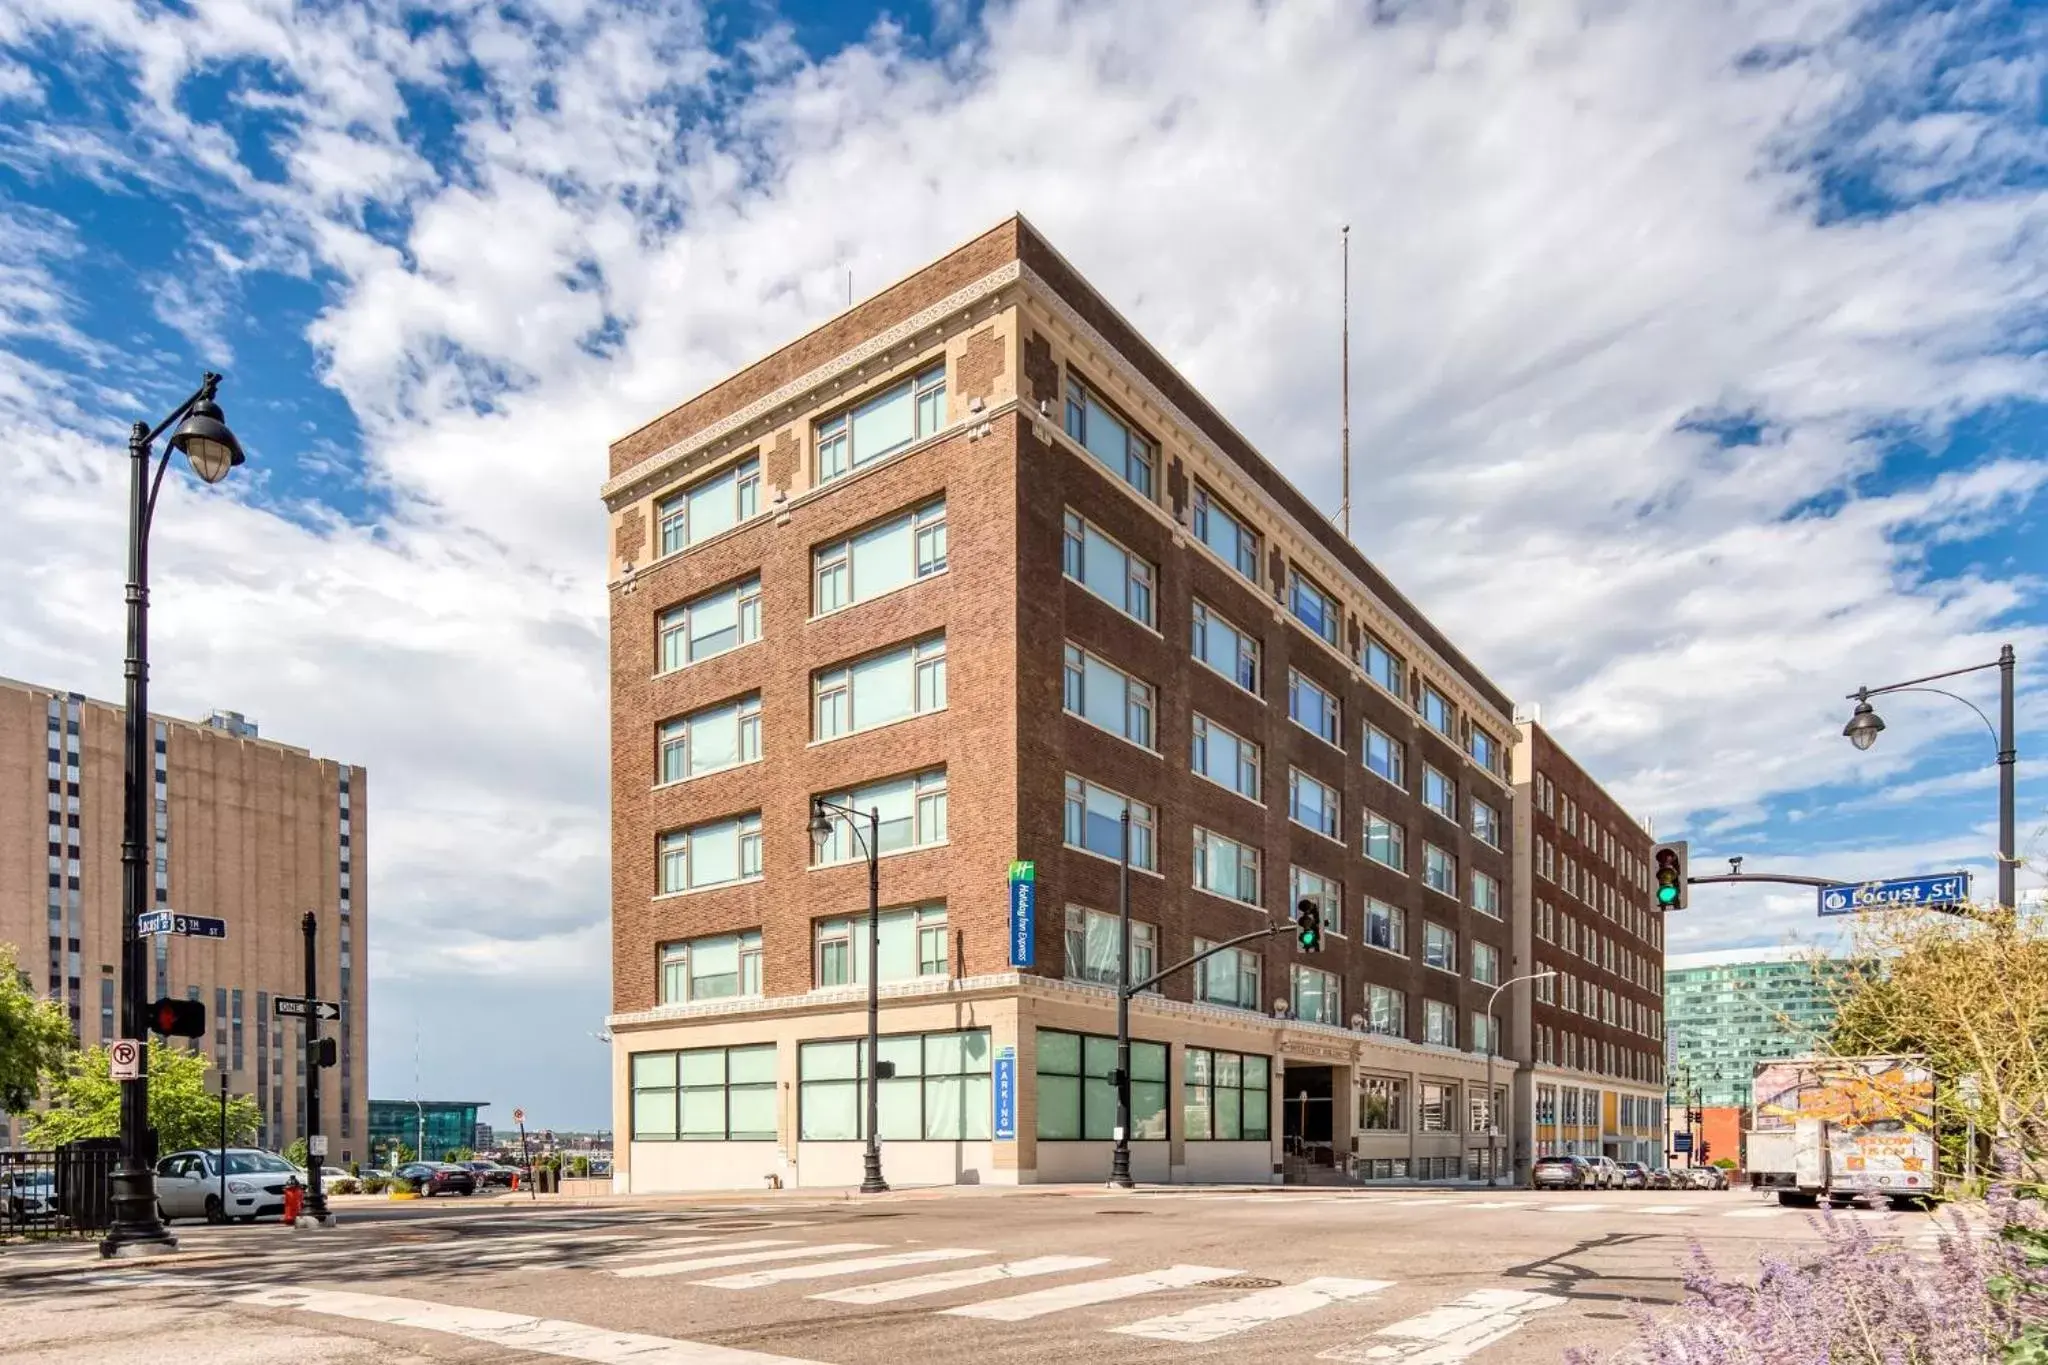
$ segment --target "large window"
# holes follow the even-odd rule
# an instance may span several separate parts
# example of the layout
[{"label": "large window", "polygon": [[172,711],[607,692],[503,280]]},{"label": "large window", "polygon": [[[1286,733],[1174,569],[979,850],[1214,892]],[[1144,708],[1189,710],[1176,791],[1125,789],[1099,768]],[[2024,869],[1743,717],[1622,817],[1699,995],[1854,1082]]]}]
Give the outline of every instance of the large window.
[{"label": "large window", "polygon": [[1427,966],[1453,973],[1460,971],[1455,931],[1433,921],[1425,921],[1424,948],[1424,961]]},{"label": "large window", "polygon": [[824,810],[831,828],[823,839],[814,840],[813,865],[820,866],[866,858],[865,843],[871,833],[867,814],[877,812],[880,820],[874,832],[878,854],[943,843],[947,841],[947,771],[942,767],[878,782],[858,789],[824,794],[826,802],[850,807],[862,813],[857,838],[847,817],[828,807]]},{"label": "large window", "polygon": [[1474,796],[1471,800],[1471,829],[1473,834],[1483,842],[1497,849],[1502,847],[1501,821],[1498,809]]},{"label": "large window", "polygon": [[1321,925],[1325,932],[1340,936],[1344,933],[1343,896],[1341,883],[1296,865],[1290,868],[1290,887],[1287,905],[1290,915],[1303,899],[1314,901],[1321,911]]},{"label": "large window", "polygon": [[844,412],[818,423],[815,432],[819,483],[828,482],[937,432],[945,421],[945,368],[942,360]]},{"label": "large window", "polygon": [[861,531],[846,539],[816,548],[813,555],[814,612],[820,616],[872,599],[943,571],[947,566],[946,504],[942,498]]},{"label": "large window", "polygon": [[1453,780],[1434,766],[1425,763],[1422,788],[1422,800],[1426,807],[1449,819],[1456,820],[1456,786]]},{"label": "large window", "polygon": [[1405,749],[1403,744],[1375,726],[1369,724],[1365,727],[1363,757],[1366,768],[1395,786],[1405,790]]},{"label": "large window", "polygon": [[1258,579],[1259,537],[1203,488],[1197,485],[1193,499],[1192,521],[1195,535],[1246,578],[1256,583]]},{"label": "large window", "polygon": [[1064,708],[1070,713],[1147,749],[1153,749],[1155,702],[1153,687],[1071,642],[1064,649]]},{"label": "large window", "polygon": [[1147,626],[1154,625],[1153,595],[1157,572],[1149,561],[1130,551],[1072,510],[1064,515],[1063,573],[1094,595]]},{"label": "large window", "polygon": [[[1116,1063],[1116,1041],[1112,1038],[1041,1029],[1036,1031],[1037,1131],[1038,1140],[1113,1140],[1118,1096],[1110,1077]],[[1130,1045],[1131,1139],[1135,1141],[1165,1141],[1168,1136],[1167,1048],[1164,1044],[1133,1039]]]},{"label": "large window", "polygon": [[1067,383],[1066,433],[1085,447],[1101,464],[1148,499],[1153,497],[1154,454],[1151,443],[1103,405],[1090,389],[1070,374]]},{"label": "large window", "polygon": [[1397,989],[1379,985],[1368,985],[1366,992],[1365,1029],[1370,1034],[1406,1038],[1405,1007],[1405,994]]},{"label": "large window", "polygon": [[1467,749],[1472,758],[1488,771],[1497,773],[1500,769],[1501,747],[1491,734],[1475,725],[1471,729],[1468,736]]},{"label": "large window", "polygon": [[661,725],[659,732],[659,782],[670,783],[756,761],[761,757],[760,696],[756,694],[701,710]]},{"label": "large window", "polygon": [[717,935],[660,945],[660,1004],[679,1004],[740,997],[758,997],[761,993],[761,934],[758,929],[741,933]]},{"label": "large window", "polygon": [[1406,955],[1405,936],[1405,911],[1378,899],[1367,896],[1365,903],[1365,939],[1369,945],[1395,954]]},{"label": "large window", "polygon": [[1290,996],[1293,1015],[1299,1020],[1330,1025],[1341,1025],[1343,1021],[1341,1006],[1340,980],[1335,974],[1293,963],[1290,967]]},{"label": "large window", "polygon": [[630,1059],[633,1141],[772,1141],[776,1140],[776,1046],[766,1045],[633,1054]]},{"label": "large window", "polygon": [[1192,608],[1192,656],[1245,690],[1257,695],[1260,687],[1260,644],[1256,638],[1240,630],[1214,609],[1197,599]]},{"label": "large window", "polygon": [[1196,888],[1251,905],[1260,904],[1260,851],[1256,847],[1238,842],[1200,827],[1195,827],[1193,843],[1194,882]]},{"label": "large window", "polygon": [[[878,1137],[885,1141],[989,1140],[991,1122],[991,1054],[988,1030],[891,1035],[879,1039],[877,1056],[894,1065],[894,1076],[878,1080]],[[799,1135],[805,1141],[858,1141],[866,1139],[864,1094],[867,1071],[865,1039],[801,1043],[799,1050]]]},{"label": "large window", "polygon": [[662,500],[657,507],[661,555],[669,555],[698,544],[758,514],[760,461],[752,457]]},{"label": "large window", "polygon": [[723,588],[663,612],[658,621],[658,670],[666,672],[721,654],[760,638],[760,581],[757,577]]},{"label": "large window", "polygon": [[[879,914],[879,982],[947,976],[949,963],[946,908],[943,902],[883,911]],[[820,988],[866,983],[870,938],[869,916],[862,912],[839,918],[820,920],[814,926],[816,980]]]},{"label": "large window", "polygon": [[1359,1128],[1364,1131],[1381,1132],[1406,1132],[1405,1111],[1405,1080],[1367,1075],[1361,1078],[1359,1096]]},{"label": "large window", "polygon": [[1491,986],[1499,984],[1499,955],[1497,949],[1475,938],[1470,945],[1472,979],[1479,984]]},{"label": "large window", "polygon": [[813,678],[815,739],[824,740],[872,728],[943,708],[947,701],[946,646],[944,634],[937,634],[846,664],[819,671]]},{"label": "large window", "polygon": [[1295,768],[1289,767],[1290,795],[1289,812],[1291,820],[1335,840],[1340,840],[1340,795],[1334,788]]},{"label": "large window", "polygon": [[659,841],[659,893],[668,894],[755,878],[761,876],[761,816],[756,812],[663,834]]},{"label": "large window", "polygon": [[1270,1060],[1262,1056],[1188,1047],[1184,1053],[1184,1137],[1188,1140],[1231,1140],[1264,1141],[1270,1139]]},{"label": "large window", "polygon": [[1193,772],[1254,801],[1260,800],[1261,750],[1257,745],[1203,715],[1195,713],[1192,725],[1191,768]]},{"label": "large window", "polygon": [[1500,882],[1489,874],[1476,870],[1471,873],[1471,900],[1474,909],[1498,920],[1502,915]]},{"label": "large window", "polygon": [[1405,698],[1403,667],[1400,658],[1374,637],[1367,636],[1362,646],[1360,661],[1368,677],[1396,696]]},{"label": "large window", "polygon": [[1289,713],[1292,720],[1334,746],[1342,747],[1342,727],[1340,704],[1336,696],[1297,670],[1289,669]]},{"label": "large window", "polygon": [[1405,871],[1405,833],[1402,827],[1378,813],[1368,810],[1364,814],[1363,849],[1365,857],[1399,871]]},{"label": "large window", "polygon": [[[1065,917],[1066,978],[1119,986],[1122,980],[1119,966],[1121,929],[1119,917],[1069,904]],[[1139,982],[1156,972],[1156,926],[1134,920],[1131,924],[1132,963],[1129,980]]]},{"label": "large window", "polygon": [[1298,570],[1290,568],[1288,602],[1293,615],[1312,631],[1332,646],[1341,647],[1341,612],[1335,600]]},{"label": "large window", "polygon": [[1421,712],[1426,723],[1446,736],[1451,736],[1453,729],[1453,714],[1450,702],[1432,686],[1424,684],[1421,689]]},{"label": "large window", "polygon": [[1154,840],[1155,808],[1071,774],[1065,780],[1064,843],[1115,860],[1122,860],[1122,817],[1127,808],[1130,814],[1129,857],[1131,866],[1157,871]]},{"label": "large window", "polygon": [[[1238,947],[1214,953],[1195,965],[1195,992],[1197,1000],[1256,1011],[1262,1009],[1260,961],[1256,955]],[[1214,945],[1209,941],[1196,937],[1193,951],[1200,953]]]},{"label": "large window", "polygon": [[1423,878],[1426,885],[1446,895],[1456,897],[1458,893],[1456,859],[1449,853],[1425,841]]},{"label": "large window", "polygon": [[1424,1043],[1454,1048],[1458,1046],[1457,1025],[1457,1012],[1451,1004],[1435,1000],[1424,1000]]}]

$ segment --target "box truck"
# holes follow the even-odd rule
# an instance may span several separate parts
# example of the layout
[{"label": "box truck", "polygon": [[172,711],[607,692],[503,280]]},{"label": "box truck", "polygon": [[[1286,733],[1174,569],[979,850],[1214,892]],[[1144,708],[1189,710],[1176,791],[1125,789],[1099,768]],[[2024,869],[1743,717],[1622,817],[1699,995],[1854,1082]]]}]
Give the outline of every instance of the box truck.
[{"label": "box truck", "polygon": [[1752,1087],[1752,1121],[1746,1135],[1746,1165],[1753,1190],[1774,1190],[1782,1204],[1811,1207],[1822,1199],[1845,1204],[1860,1196],[1887,1198],[1895,1207],[1912,1207],[1939,1192],[1933,1073],[1922,1057],[1804,1057],[1758,1062]]}]

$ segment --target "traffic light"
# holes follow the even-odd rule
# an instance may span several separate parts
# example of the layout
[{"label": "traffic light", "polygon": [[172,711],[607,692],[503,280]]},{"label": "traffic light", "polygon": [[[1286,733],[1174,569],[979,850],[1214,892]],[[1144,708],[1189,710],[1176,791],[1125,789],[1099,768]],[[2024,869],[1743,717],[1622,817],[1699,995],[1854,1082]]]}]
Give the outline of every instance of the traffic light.
[{"label": "traffic light", "polygon": [[1685,840],[1657,846],[1653,852],[1654,886],[1655,906],[1660,911],[1681,910],[1687,908],[1689,867],[1688,845]]},{"label": "traffic light", "polygon": [[330,1037],[324,1037],[316,1040],[314,1063],[316,1067],[325,1068],[334,1067],[337,1063],[337,1051],[336,1040]]},{"label": "traffic light", "polygon": [[1695,1164],[1704,1164],[1708,1162],[1711,1156],[1709,1144],[1703,1139],[1696,1145]]},{"label": "traffic light", "polygon": [[1296,907],[1295,921],[1298,947],[1302,952],[1320,952],[1322,948],[1322,937],[1320,908],[1316,900],[1304,898]]},{"label": "traffic light", "polygon": [[149,1024],[150,1030],[165,1037],[202,1038],[206,1032],[206,1011],[203,1003],[195,1000],[160,998],[150,1006]]}]

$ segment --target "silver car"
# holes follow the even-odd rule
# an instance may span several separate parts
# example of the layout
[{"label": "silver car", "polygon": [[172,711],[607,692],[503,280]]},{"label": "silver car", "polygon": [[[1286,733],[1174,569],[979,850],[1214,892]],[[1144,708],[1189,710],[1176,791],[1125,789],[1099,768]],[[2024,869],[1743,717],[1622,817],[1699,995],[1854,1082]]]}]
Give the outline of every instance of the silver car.
[{"label": "silver car", "polygon": [[1614,1159],[1604,1156],[1587,1157],[1594,1179],[1591,1187],[1605,1189],[1619,1189],[1623,1187],[1623,1175]]},{"label": "silver car", "polygon": [[[229,1148],[223,1153],[217,1150],[189,1150],[164,1157],[157,1166],[156,1183],[159,1217],[166,1223],[178,1218],[203,1218],[209,1222],[237,1221],[250,1222],[262,1216],[283,1214],[285,1184],[294,1177],[304,1186],[308,1176],[279,1155],[257,1149]],[[222,1157],[225,1161],[225,1205],[222,1200]]]}]

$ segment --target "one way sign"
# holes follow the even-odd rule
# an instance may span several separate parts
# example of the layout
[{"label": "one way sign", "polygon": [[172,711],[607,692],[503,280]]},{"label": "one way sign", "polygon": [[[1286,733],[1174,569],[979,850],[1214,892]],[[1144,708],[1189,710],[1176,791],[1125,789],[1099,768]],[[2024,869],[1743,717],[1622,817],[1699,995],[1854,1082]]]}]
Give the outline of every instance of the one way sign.
[{"label": "one way sign", "polygon": [[316,1018],[323,1021],[337,1021],[342,1017],[339,1004],[327,1001],[310,1001],[303,997],[288,997],[280,996],[273,999],[273,1008],[275,1017]]}]

